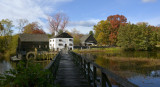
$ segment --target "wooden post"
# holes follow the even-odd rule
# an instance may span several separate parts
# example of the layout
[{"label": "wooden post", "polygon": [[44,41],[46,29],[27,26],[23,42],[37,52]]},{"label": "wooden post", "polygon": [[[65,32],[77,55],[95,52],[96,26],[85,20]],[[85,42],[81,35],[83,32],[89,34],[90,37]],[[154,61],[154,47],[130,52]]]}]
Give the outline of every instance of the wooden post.
[{"label": "wooden post", "polygon": [[106,81],[108,86],[111,87],[112,87],[112,86],[107,76],[106,75],[105,73],[104,76],[104,77]]},{"label": "wooden post", "polygon": [[93,64],[93,83],[94,87],[97,87],[96,83],[97,77],[97,71],[95,66]]},{"label": "wooden post", "polygon": [[83,67],[85,67],[83,69],[85,77],[86,79],[86,62],[84,58],[83,62],[84,61]]},{"label": "wooden post", "polygon": [[101,87],[106,87],[106,84],[104,76],[105,75],[101,70]]},{"label": "wooden post", "polygon": [[43,61],[44,59],[44,54],[42,54],[43,56]]},{"label": "wooden post", "polygon": [[90,62],[87,63],[88,71],[88,82],[91,83],[90,76]]},{"label": "wooden post", "polygon": [[[105,87],[108,85],[109,87],[113,87],[112,86],[107,76],[102,72],[101,73],[101,87]],[[106,84],[107,81],[107,85]]]},{"label": "wooden post", "polygon": [[83,66],[83,62],[81,57],[81,69]]}]

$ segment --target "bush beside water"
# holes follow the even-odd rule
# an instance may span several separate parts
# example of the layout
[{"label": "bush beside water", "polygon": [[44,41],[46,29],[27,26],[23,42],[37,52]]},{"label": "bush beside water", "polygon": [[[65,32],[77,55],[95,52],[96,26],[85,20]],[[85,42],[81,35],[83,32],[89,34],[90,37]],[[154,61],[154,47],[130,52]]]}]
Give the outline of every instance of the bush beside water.
[{"label": "bush beside water", "polygon": [[19,87],[53,87],[53,78],[54,78],[52,74],[49,70],[44,70],[42,66],[40,64],[32,62],[33,61],[31,61],[26,63],[24,62],[20,62],[15,69],[12,69],[8,71],[7,70],[4,74],[0,74],[0,86],[4,87],[8,86]]}]

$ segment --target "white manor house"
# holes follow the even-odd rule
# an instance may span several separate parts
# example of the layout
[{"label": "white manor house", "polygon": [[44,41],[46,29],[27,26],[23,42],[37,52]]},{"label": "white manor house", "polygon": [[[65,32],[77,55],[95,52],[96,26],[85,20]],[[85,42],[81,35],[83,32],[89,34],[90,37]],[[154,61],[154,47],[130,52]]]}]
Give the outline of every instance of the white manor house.
[{"label": "white manor house", "polygon": [[65,32],[62,33],[58,35],[55,34],[55,37],[49,39],[49,49],[55,51],[59,51],[64,48],[68,49],[69,50],[73,50],[73,37],[67,33]]}]

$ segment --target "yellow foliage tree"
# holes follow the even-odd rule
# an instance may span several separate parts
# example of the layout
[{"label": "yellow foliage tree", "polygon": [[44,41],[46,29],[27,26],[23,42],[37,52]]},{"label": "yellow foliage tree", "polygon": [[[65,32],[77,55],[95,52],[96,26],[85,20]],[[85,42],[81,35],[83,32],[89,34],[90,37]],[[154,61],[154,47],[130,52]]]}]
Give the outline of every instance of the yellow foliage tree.
[{"label": "yellow foliage tree", "polygon": [[106,20],[104,20],[100,21],[97,25],[94,26],[95,35],[94,35],[99,45],[110,45],[109,37],[110,31],[108,30],[112,27],[111,26],[110,22]]}]

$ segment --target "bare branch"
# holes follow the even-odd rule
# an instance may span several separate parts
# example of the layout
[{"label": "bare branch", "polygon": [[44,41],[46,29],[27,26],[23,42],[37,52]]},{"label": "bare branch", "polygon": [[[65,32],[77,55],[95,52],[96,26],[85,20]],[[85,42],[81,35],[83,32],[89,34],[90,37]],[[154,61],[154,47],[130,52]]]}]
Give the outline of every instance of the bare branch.
[{"label": "bare branch", "polygon": [[18,24],[17,28],[19,29],[19,33],[22,33],[24,30],[24,25],[25,27],[28,23],[28,20],[26,19],[20,19],[16,21],[18,22]]},{"label": "bare branch", "polygon": [[52,16],[54,17],[48,16],[48,18],[50,29],[49,29],[53,34],[56,30],[58,32],[60,29],[64,31],[65,28],[68,23],[68,19],[69,19],[65,14],[61,13],[58,13],[54,15]]}]

